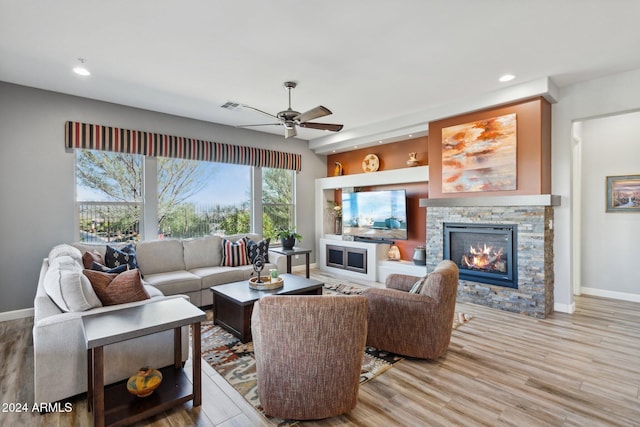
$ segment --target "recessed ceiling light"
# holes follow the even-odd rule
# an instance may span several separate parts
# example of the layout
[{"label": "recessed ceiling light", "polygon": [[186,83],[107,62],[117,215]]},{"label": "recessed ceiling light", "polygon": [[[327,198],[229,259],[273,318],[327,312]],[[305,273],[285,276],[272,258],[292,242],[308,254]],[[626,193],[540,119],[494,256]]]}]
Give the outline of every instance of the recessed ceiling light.
[{"label": "recessed ceiling light", "polygon": [[88,76],[91,74],[89,70],[84,66],[84,64],[86,60],[83,58],[78,58],[79,62],[80,60],[80,65],[77,66],[73,68],[73,71],[77,74],[83,76]]},{"label": "recessed ceiling light", "polygon": [[512,80],[516,77],[514,75],[510,74],[506,74],[502,76],[499,79],[500,82],[507,82]]}]

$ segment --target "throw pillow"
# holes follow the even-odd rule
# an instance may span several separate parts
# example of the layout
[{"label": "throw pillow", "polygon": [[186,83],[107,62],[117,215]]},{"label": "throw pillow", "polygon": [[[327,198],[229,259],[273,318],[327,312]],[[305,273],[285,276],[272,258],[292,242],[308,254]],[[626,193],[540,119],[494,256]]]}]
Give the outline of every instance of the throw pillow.
[{"label": "throw pillow", "polygon": [[226,239],[222,239],[223,255],[222,266],[236,267],[237,266],[248,265],[249,263],[247,256],[247,253],[245,241],[241,239],[234,243]]},{"label": "throw pillow", "polygon": [[124,264],[117,267],[111,268],[97,262],[92,262],[92,263],[88,269],[101,272],[119,274],[130,269],[128,264]]},{"label": "throw pillow", "polygon": [[265,239],[260,241],[256,243],[250,237],[246,237],[242,239],[244,240],[247,248],[247,255],[249,263],[253,263],[256,256],[261,255],[264,257],[265,263],[269,263],[268,254],[269,248],[270,238]]},{"label": "throw pillow", "polygon": [[409,293],[415,294],[419,294],[421,291],[428,276],[424,276],[414,283],[410,290],[409,289]]},{"label": "throw pillow", "polygon": [[91,284],[102,304],[106,306],[138,301],[145,300],[150,298],[142,283],[139,270],[135,269],[124,272],[120,274],[106,273],[86,269],[82,272],[90,279]]},{"label": "throw pillow", "polygon": [[105,260],[105,265],[110,268],[117,267],[124,264],[128,264],[130,269],[138,269],[136,254],[135,250],[132,244],[130,244],[119,249],[111,246],[107,245],[106,249]]},{"label": "throw pillow", "polygon": [[88,279],[82,273],[82,269],[72,257],[67,255],[63,255],[54,259],[46,273],[44,279],[44,287],[47,294],[56,305],[64,312],[79,312],[102,306]]},{"label": "throw pillow", "polygon": [[105,264],[105,262],[102,256],[98,251],[93,250],[91,251],[85,251],[82,257],[83,264],[85,269],[91,269],[94,262],[100,264]]}]

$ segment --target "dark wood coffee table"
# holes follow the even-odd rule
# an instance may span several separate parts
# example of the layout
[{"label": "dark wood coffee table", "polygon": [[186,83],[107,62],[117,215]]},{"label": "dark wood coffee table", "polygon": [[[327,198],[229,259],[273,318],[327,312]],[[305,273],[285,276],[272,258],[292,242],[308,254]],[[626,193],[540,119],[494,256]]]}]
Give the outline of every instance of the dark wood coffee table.
[{"label": "dark wood coffee table", "polygon": [[244,342],[248,342],[252,340],[250,324],[254,303],[264,295],[321,295],[324,283],[316,280],[290,274],[281,274],[285,284],[282,288],[271,290],[254,290],[249,287],[248,281],[243,281],[222,285],[214,286],[210,288],[213,294],[214,323],[221,326]]}]

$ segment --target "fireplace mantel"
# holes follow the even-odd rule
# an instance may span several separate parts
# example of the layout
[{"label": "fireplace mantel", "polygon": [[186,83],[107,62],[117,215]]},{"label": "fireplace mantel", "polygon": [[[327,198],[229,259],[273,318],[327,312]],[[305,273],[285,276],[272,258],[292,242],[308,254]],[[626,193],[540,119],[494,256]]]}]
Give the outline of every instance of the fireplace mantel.
[{"label": "fireplace mantel", "polygon": [[477,207],[516,206],[559,206],[562,198],[558,195],[551,195],[545,194],[543,195],[527,195],[505,196],[481,197],[445,198],[427,199],[419,199],[419,207]]}]

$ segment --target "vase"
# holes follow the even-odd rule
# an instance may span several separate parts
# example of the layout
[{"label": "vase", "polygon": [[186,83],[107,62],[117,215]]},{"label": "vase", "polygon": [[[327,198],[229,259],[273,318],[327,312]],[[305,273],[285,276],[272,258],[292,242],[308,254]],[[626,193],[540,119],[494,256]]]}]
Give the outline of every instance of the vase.
[{"label": "vase", "polygon": [[416,247],[414,251],[413,257],[413,261],[415,265],[426,265],[426,248],[424,247]]},{"label": "vase", "polygon": [[295,244],[296,240],[294,237],[289,237],[287,238],[282,238],[281,240],[281,244],[284,250],[292,250]]},{"label": "vase", "polygon": [[334,223],[334,234],[339,235],[343,234],[342,233],[342,218],[335,218]]},{"label": "vase", "polygon": [[154,391],[162,382],[162,373],[157,370],[145,367],[142,367],[137,373],[137,374],[129,378],[127,382],[127,389],[130,393],[140,397],[146,397],[151,395]]}]

